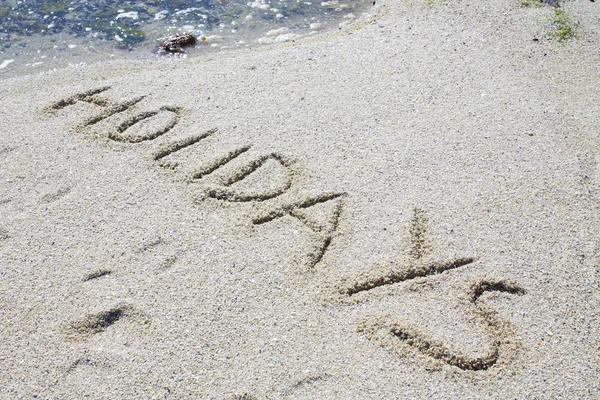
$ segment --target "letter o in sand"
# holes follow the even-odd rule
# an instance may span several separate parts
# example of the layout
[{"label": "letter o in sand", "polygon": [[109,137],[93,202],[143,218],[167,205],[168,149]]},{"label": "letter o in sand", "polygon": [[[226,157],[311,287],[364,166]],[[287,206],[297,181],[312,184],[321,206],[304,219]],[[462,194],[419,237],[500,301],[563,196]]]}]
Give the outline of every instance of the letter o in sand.
[{"label": "letter o in sand", "polygon": [[136,115],[125,121],[119,125],[116,131],[109,134],[109,138],[115,141],[131,143],[138,143],[143,141],[152,140],[162,135],[170,130],[178,123],[179,117],[179,109],[175,107],[165,106],[156,111],[143,112]]}]

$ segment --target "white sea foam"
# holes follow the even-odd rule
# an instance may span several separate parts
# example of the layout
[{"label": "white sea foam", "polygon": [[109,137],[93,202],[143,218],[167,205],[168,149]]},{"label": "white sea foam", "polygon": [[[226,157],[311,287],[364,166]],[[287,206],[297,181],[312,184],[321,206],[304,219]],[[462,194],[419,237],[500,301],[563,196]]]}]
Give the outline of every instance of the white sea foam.
[{"label": "white sea foam", "polygon": [[0,65],[0,69],[2,69],[6,67],[10,64],[15,61],[14,59],[11,59],[3,61]]}]

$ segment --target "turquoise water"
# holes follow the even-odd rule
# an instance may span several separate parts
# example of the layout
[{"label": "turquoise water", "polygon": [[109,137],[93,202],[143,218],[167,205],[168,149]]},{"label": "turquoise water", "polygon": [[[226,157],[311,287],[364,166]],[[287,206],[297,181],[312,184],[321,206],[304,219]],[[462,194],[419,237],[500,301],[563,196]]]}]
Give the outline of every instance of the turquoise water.
[{"label": "turquoise water", "polygon": [[354,20],[372,5],[372,0],[332,0],[328,1],[280,0],[204,0],[200,1],[180,0],[167,1],[159,0],[130,1],[96,0],[55,1],[27,0],[0,0],[0,77],[14,76],[81,63],[92,63],[100,60],[126,58],[149,58],[162,41],[178,33],[190,33],[202,39],[194,49],[186,49],[186,55],[193,55],[212,50],[254,46],[291,40],[329,30]]}]

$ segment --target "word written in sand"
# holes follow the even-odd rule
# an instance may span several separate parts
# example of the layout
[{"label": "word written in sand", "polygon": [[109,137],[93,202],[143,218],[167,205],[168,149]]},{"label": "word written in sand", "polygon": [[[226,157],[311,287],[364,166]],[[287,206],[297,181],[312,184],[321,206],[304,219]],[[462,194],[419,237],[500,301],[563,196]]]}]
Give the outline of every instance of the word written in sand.
[{"label": "word written in sand", "polygon": [[[227,203],[248,203],[253,205],[250,221],[256,227],[286,217],[294,218],[316,235],[316,243],[308,254],[307,267],[312,270],[322,261],[336,234],[344,206],[345,193],[337,192],[309,193],[301,187],[300,173],[295,160],[273,151],[255,152],[251,144],[239,145],[207,157],[198,157],[205,140],[219,135],[216,128],[201,133],[168,135],[181,121],[183,108],[172,105],[164,105],[150,111],[141,109],[145,95],[122,101],[114,101],[104,96],[111,87],[107,86],[75,94],[51,104],[47,110],[52,113],[82,103],[93,105],[97,112],[80,122],[80,129],[86,129],[101,125],[101,121],[110,121],[99,130],[108,140],[131,145],[147,142],[157,143],[151,155],[152,162],[161,168],[171,170],[177,178],[193,186],[193,201],[199,203],[210,200]],[[431,340],[427,334],[397,321],[384,317],[362,322],[359,330],[366,333],[383,330],[387,341],[392,341],[393,348],[399,343],[409,346],[427,356],[463,370],[479,371],[491,368],[500,360],[503,351],[508,351],[511,333],[510,324],[484,305],[480,298],[484,293],[492,291],[520,295],[525,291],[514,283],[498,280],[483,280],[472,285],[468,290],[467,312],[481,319],[492,338],[490,353],[480,357],[464,357],[451,347]],[[378,288],[445,273],[473,264],[475,257],[463,257],[440,262],[430,260],[431,245],[427,239],[427,219],[423,210],[415,209],[410,228],[409,265],[395,265],[391,272],[356,280],[338,292],[342,299],[352,299],[355,303],[368,296]],[[112,325],[126,321],[145,321],[145,317],[128,305],[119,305],[101,313],[89,315],[68,327],[71,336],[85,338],[102,332]],[[84,282],[110,276],[111,270],[100,270],[86,276]],[[270,174],[269,185],[260,185],[251,177],[264,172]]]}]

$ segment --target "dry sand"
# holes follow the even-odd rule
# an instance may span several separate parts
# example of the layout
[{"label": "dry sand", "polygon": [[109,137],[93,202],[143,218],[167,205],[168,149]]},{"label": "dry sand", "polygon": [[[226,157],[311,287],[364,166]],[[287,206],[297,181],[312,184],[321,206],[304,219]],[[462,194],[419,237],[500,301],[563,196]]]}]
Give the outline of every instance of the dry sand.
[{"label": "dry sand", "polygon": [[599,3],[577,0],[562,5],[580,24],[576,37],[562,44],[544,37],[548,7],[523,7],[516,1],[434,3],[382,0],[359,23],[325,36],[254,49],[186,59],[106,63],[2,81],[0,117],[0,398],[96,399],[187,398],[217,399],[598,398],[600,372],[598,314],[599,299],[600,113]]}]

